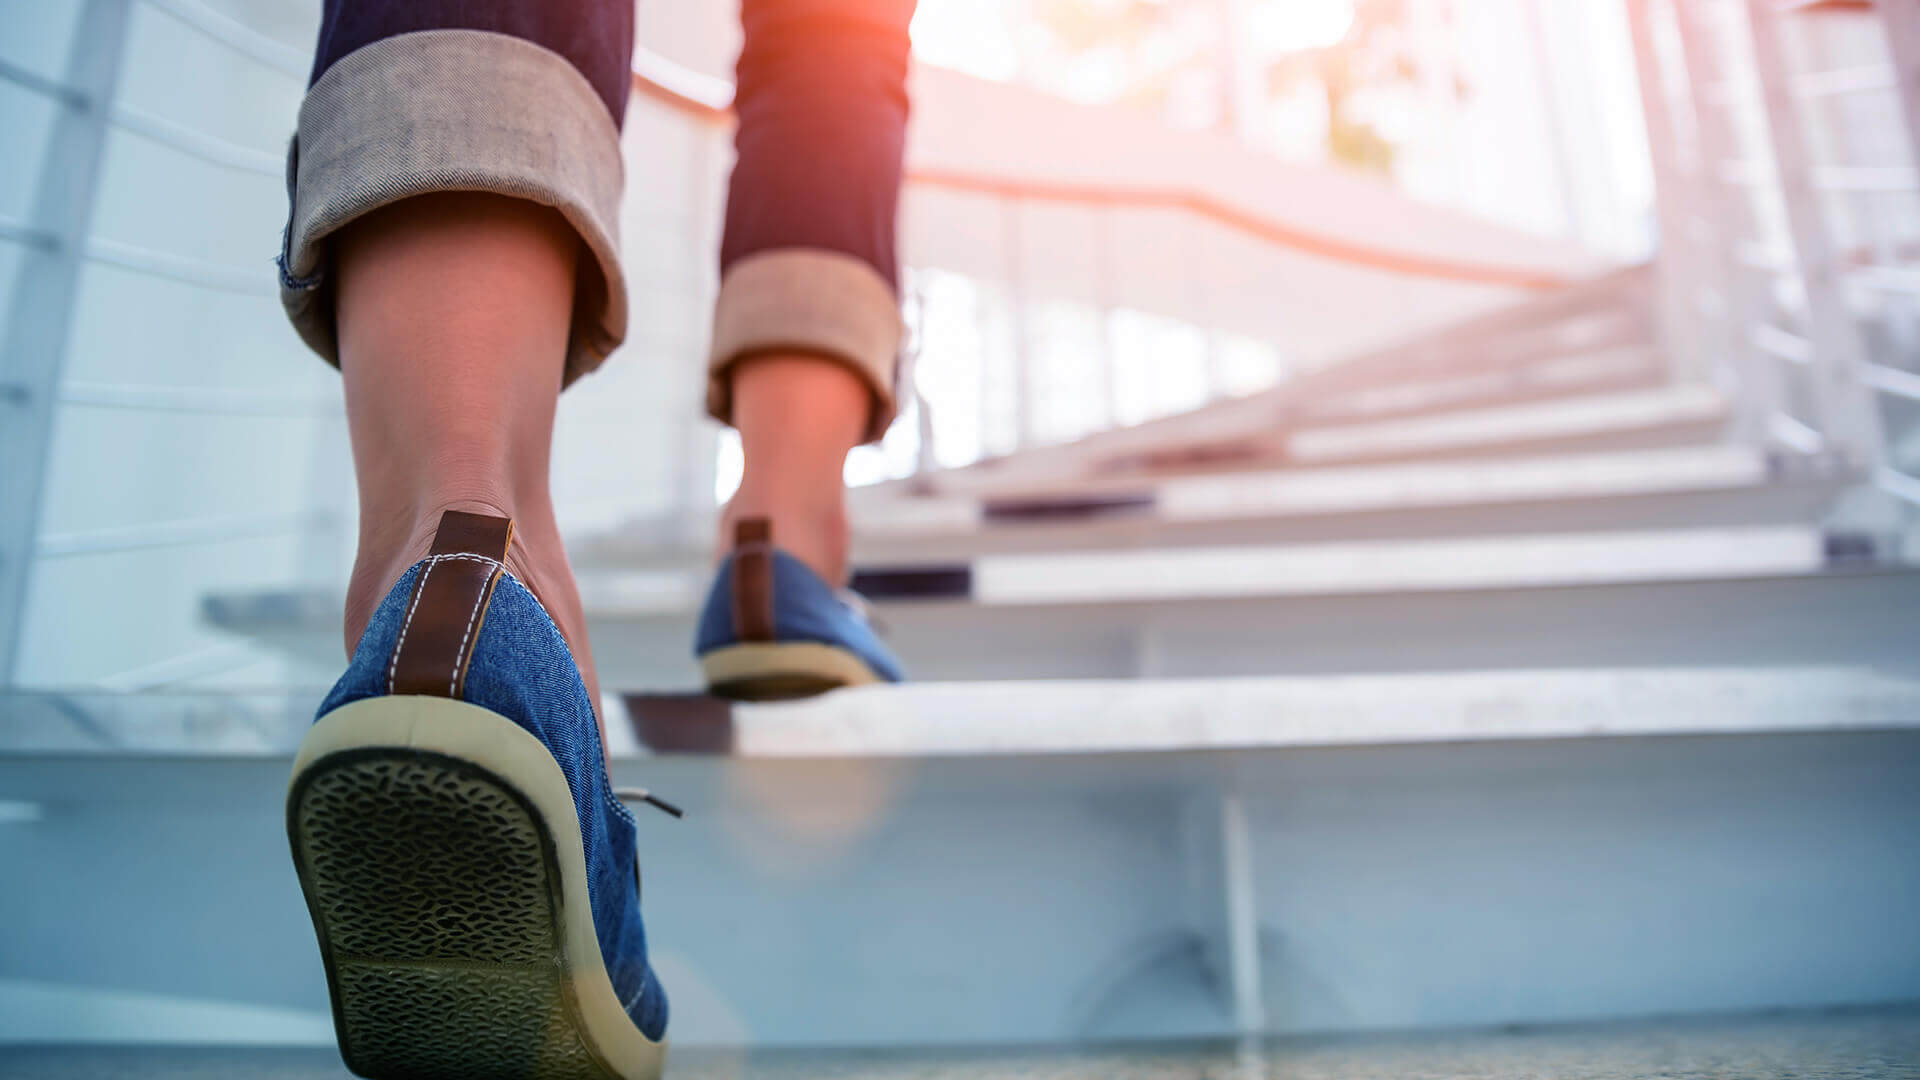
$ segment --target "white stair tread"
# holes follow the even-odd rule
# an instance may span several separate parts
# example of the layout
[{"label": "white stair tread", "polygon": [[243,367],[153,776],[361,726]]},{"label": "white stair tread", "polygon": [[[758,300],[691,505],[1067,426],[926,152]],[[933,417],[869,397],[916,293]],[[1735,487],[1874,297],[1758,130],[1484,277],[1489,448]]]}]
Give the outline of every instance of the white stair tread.
[{"label": "white stair tread", "polygon": [[1715,388],[1704,386],[1679,386],[1518,406],[1454,412],[1433,416],[1296,431],[1287,442],[1291,458],[1307,464],[1395,454],[1443,453],[1473,447],[1592,436],[1681,424],[1707,423],[1725,416],[1726,401]]},{"label": "white stair tread", "polygon": [[1603,584],[1659,580],[1686,580],[1813,573],[1825,565],[1824,542],[1819,529],[1802,526],[1765,526],[1426,540],[1199,547],[980,556],[972,562],[972,600],[984,605],[1140,601],[1191,598],[1316,595]]},{"label": "white stair tread", "polygon": [[[938,598],[986,606],[1109,603],[1169,600],[1372,594],[1406,591],[1455,591],[1806,575],[1826,567],[1825,540],[1820,529],[1799,524],[1422,539],[1066,550],[1057,552],[981,554],[956,564],[971,573],[967,595]],[[628,618],[692,613],[702,602],[710,576],[705,569],[599,567],[579,571],[589,617]]]},{"label": "white stair tread", "polygon": [[1324,514],[1400,508],[1412,509],[1496,502],[1589,498],[1749,487],[1767,480],[1765,455],[1743,446],[1708,446],[1469,463],[1424,463],[1185,478],[1163,484],[1158,495],[1161,516],[1176,520],[1300,514]]},{"label": "white stair tread", "polygon": [[1515,370],[1492,370],[1425,378],[1415,377],[1399,383],[1361,389],[1307,406],[1305,415],[1316,420],[1366,420],[1384,414],[1431,412],[1453,408],[1492,407],[1499,396],[1508,393],[1602,389],[1601,384],[1637,377],[1649,381],[1665,371],[1664,354],[1651,345],[1631,345],[1565,353]]},{"label": "white stair tread", "polygon": [[[1618,497],[1747,488],[1767,482],[1767,457],[1755,448],[1732,445],[1535,456],[1507,459],[1344,466],[1307,470],[1272,469],[1110,484],[1064,485],[1056,494],[1080,498],[1092,494],[1135,494],[1152,498],[1151,518],[1163,521],[1204,521],[1326,515],[1507,503]],[[961,495],[911,496],[891,492],[863,495],[856,490],[851,501],[856,534],[864,539],[962,534],[994,526],[986,521],[983,500]]]},{"label": "white stair tread", "polygon": [[737,705],[732,708],[732,753],[749,757],[823,757],[1101,754],[1498,740],[1920,728],[1920,681],[1853,666],[1761,668],[1555,670],[1183,680],[1042,681],[924,684],[861,688],[790,703]]}]

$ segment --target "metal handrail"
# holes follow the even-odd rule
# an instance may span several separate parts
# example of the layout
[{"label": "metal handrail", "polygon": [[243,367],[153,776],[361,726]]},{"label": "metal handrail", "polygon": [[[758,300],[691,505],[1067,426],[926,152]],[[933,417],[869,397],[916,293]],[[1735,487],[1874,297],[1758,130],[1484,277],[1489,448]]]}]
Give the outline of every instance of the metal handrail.
[{"label": "metal handrail", "polygon": [[249,27],[199,0],[143,0],[154,10],[164,13],[195,29],[208,38],[261,64],[297,78],[306,78],[311,61],[310,55]]},{"label": "metal handrail", "polygon": [[88,107],[92,100],[84,93],[60,81],[46,77],[0,57],[0,80],[12,83],[28,91],[58,102],[67,108],[80,109]]},{"label": "metal handrail", "polygon": [[[1235,206],[1197,188],[1049,181],[952,170],[908,167],[905,181],[921,186],[995,197],[1148,210],[1176,210],[1192,214],[1264,244],[1386,273],[1539,292],[1556,290],[1572,284],[1573,278],[1553,272],[1465,262],[1386,249],[1310,232]],[[731,117],[732,88],[723,80],[694,72],[654,53],[637,49],[634,55],[633,91],[699,122],[719,126]]]}]

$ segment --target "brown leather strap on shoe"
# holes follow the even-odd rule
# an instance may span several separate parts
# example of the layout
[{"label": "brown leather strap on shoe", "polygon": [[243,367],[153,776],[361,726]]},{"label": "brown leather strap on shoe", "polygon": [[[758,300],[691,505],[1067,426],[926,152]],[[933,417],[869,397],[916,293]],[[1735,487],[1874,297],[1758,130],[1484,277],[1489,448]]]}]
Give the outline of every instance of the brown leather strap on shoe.
[{"label": "brown leather strap on shoe", "polygon": [[389,666],[389,693],[460,697],[474,646],[479,637],[490,597],[502,572],[512,533],[511,519],[454,511],[443,513],[429,556],[416,579]]},{"label": "brown leather strap on shoe", "polygon": [[734,630],[741,642],[771,642],[774,638],[773,589],[773,552],[770,520],[763,518],[750,518],[736,523],[731,602]]}]

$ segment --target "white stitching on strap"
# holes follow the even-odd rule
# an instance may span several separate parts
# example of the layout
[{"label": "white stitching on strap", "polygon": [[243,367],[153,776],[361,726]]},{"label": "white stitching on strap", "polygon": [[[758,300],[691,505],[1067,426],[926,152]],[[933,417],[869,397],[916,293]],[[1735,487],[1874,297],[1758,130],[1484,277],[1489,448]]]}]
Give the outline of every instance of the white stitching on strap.
[{"label": "white stitching on strap", "polygon": [[427,578],[438,559],[429,559],[422,570],[413,592],[412,600],[401,632],[393,650],[389,666],[387,690],[390,695],[394,692],[398,660],[401,654],[412,619],[423,594]]},{"label": "white stitching on strap", "polygon": [[476,554],[460,553],[434,555],[426,561],[433,562],[452,560],[464,560],[481,562],[498,567],[504,567],[504,563],[500,560]]},{"label": "white stitching on strap", "polygon": [[503,568],[496,565],[494,572],[488,578],[477,597],[461,642],[457,650],[450,679],[448,697],[456,696],[456,690],[465,652],[480,610],[490,595],[498,575],[503,572]]},{"label": "white stitching on strap", "polygon": [[[424,591],[427,577],[436,563],[451,560],[466,560],[486,563],[504,572],[505,567],[503,561],[475,554],[456,553],[431,556],[421,561],[421,575],[416,584],[405,622],[394,647],[389,666],[387,688],[389,695],[394,692],[398,661],[413,617]],[[472,628],[472,620],[469,621],[468,633]],[[456,660],[456,679],[457,677],[458,654]],[[462,648],[464,652],[465,643],[463,638]]]}]

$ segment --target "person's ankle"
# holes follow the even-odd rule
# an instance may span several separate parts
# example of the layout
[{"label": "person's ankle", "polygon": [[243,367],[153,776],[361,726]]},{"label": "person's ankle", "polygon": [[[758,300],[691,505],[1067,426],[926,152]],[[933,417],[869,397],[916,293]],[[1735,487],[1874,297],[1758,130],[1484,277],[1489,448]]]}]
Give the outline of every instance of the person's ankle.
[{"label": "person's ankle", "polygon": [[843,490],[835,488],[831,494],[807,498],[783,497],[778,493],[743,488],[729,503],[722,518],[717,550],[723,559],[734,548],[736,523],[759,517],[770,521],[772,544],[795,557],[836,587],[847,580],[851,533]]},{"label": "person's ankle", "polygon": [[734,548],[734,523],[757,516],[771,521],[773,544],[798,558],[826,580],[837,585],[846,580],[849,538],[843,475],[847,454],[863,439],[873,403],[868,385],[843,365],[813,354],[765,354],[740,363],[731,373],[732,419],[740,433],[744,466],[743,481],[723,516],[717,551],[723,557]]},{"label": "person's ankle", "polygon": [[349,653],[355,648],[373,614],[406,570],[428,555],[441,515],[450,509],[497,516],[508,516],[501,499],[451,497],[440,499],[425,499],[405,507],[362,506],[355,563],[347,587],[343,629]]},{"label": "person's ankle", "polygon": [[[571,570],[552,514],[515,508],[514,500],[492,494],[458,494],[423,499],[404,509],[363,509],[357,556],[347,591],[344,626],[348,651],[354,648],[381,602],[410,567],[428,556],[443,515],[450,510],[514,519],[513,539],[506,560],[506,568],[560,619],[558,608],[569,605],[550,602],[548,593],[573,592]],[[575,627],[561,625],[563,635],[573,640]]]}]

